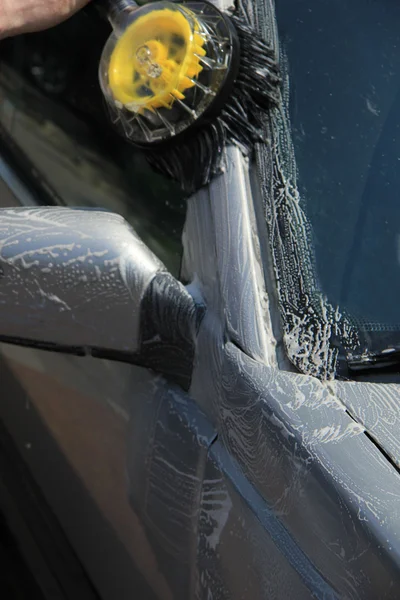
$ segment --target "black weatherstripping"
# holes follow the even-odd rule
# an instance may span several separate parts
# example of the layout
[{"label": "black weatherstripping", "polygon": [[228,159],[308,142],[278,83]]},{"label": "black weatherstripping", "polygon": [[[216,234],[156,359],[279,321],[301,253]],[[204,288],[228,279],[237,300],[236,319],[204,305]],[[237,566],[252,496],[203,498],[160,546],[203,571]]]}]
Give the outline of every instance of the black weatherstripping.
[{"label": "black weatherstripping", "polygon": [[[131,354],[94,348],[89,353],[94,357],[103,358],[132,363],[150,368],[156,372],[161,373],[169,380],[179,385],[186,391],[190,389],[195,353],[195,342],[206,308],[204,304],[196,302],[189,292],[181,290],[183,286],[168,273],[163,272],[156,275],[150,283],[141,301],[140,332],[140,345],[137,353]],[[83,355],[82,348],[73,353]]]},{"label": "black weatherstripping", "polygon": [[400,372],[400,347],[389,347],[376,352],[368,351],[362,354],[353,354],[348,356],[346,361],[349,370],[355,372],[365,373],[369,371],[384,370]]},{"label": "black weatherstripping", "polygon": [[197,304],[189,292],[182,294],[182,286],[170,274],[160,273],[155,276],[148,287],[142,300],[141,335],[140,357],[144,364],[152,365],[153,369],[164,374],[187,390],[190,386],[195,350],[195,340],[205,312],[205,305]]}]

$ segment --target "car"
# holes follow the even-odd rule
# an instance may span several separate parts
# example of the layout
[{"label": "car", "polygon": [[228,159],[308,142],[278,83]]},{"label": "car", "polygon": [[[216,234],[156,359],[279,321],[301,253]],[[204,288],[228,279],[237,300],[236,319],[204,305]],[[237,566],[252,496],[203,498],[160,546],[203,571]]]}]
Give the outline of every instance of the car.
[{"label": "car", "polygon": [[[178,186],[151,170],[144,157],[112,128],[98,84],[98,62],[110,28],[93,4],[53,30],[2,40],[0,56],[0,338],[1,342],[0,453],[1,468],[0,509],[26,570],[43,598],[126,600],[133,598],[261,600],[267,598],[399,598],[400,590],[399,324],[397,294],[399,285],[398,108],[400,6],[388,0],[377,2],[314,0],[243,1],[250,24],[274,44],[282,70],[282,101],[263,124],[270,143],[258,146],[250,163],[236,146],[227,147],[225,172],[187,199]],[[76,284],[77,296],[61,294],[63,277]],[[219,8],[229,9],[230,1],[218,0]],[[55,246],[40,244],[54,236]]]}]

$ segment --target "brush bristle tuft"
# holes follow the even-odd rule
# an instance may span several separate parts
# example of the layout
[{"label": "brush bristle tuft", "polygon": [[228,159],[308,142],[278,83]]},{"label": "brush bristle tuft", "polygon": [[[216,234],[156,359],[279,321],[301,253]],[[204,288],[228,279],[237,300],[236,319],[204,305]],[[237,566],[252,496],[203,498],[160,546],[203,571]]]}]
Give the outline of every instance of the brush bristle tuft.
[{"label": "brush bristle tuft", "polygon": [[279,89],[281,82],[278,65],[274,51],[246,22],[245,17],[234,15],[230,17],[236,29],[240,43],[240,62],[239,71],[231,95],[218,116],[208,123],[192,131],[191,135],[182,140],[178,139],[167,146],[146,152],[147,159],[154,169],[179,183],[185,193],[191,194],[210,182],[213,176],[222,172],[224,151],[226,144],[234,144],[240,147],[244,155],[250,154],[256,142],[267,142],[262,135],[262,125],[266,112],[278,104],[280,96]]}]

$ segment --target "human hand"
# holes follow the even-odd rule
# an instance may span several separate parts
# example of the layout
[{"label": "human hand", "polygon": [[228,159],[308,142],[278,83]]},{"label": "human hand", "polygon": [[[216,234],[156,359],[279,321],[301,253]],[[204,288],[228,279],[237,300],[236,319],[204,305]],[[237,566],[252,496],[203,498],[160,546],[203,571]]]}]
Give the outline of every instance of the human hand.
[{"label": "human hand", "polygon": [[88,0],[0,0],[0,39],[22,33],[37,31],[48,28],[61,22],[66,19],[90,1]]}]

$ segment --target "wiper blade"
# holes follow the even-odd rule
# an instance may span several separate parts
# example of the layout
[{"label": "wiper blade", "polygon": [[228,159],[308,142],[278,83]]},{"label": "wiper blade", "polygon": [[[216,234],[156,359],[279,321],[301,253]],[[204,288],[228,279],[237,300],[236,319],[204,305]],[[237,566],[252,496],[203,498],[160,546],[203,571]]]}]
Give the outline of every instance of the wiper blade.
[{"label": "wiper blade", "polygon": [[361,371],[375,369],[383,370],[386,369],[392,369],[397,366],[400,370],[400,347],[389,347],[375,352],[367,351],[357,355],[347,355],[346,360],[349,370],[354,371]]}]

